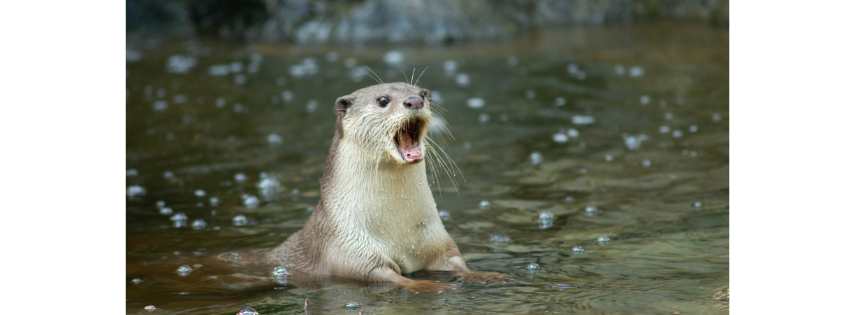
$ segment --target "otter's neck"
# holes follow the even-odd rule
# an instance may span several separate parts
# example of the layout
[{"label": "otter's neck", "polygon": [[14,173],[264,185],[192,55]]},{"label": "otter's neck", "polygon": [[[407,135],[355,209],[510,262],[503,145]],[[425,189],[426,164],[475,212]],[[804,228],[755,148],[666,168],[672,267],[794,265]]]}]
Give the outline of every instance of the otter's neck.
[{"label": "otter's neck", "polygon": [[398,241],[401,235],[410,235],[426,226],[441,225],[426,175],[425,162],[409,165],[399,165],[366,157],[375,156],[375,152],[364,152],[364,146],[358,144],[342,141],[337,143],[336,150],[328,160],[326,169],[328,173],[322,183],[323,204],[334,222],[339,225],[355,225],[378,239],[385,236]]}]

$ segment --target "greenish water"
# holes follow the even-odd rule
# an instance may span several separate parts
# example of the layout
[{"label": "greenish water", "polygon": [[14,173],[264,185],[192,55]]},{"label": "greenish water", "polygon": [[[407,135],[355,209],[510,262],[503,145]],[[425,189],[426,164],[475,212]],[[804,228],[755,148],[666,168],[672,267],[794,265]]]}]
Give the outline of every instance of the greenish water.
[{"label": "greenish water", "polygon": [[[507,42],[436,47],[419,46],[299,47],[212,42],[196,39],[128,35],[127,88],[127,191],[143,186],[145,195],[127,196],[126,312],[142,314],[149,304],[168,314],[234,314],[247,305],[266,315],[303,313],[303,298],[309,298],[311,314],[473,313],[728,314],[729,254],[729,50],[727,30],[687,24],[656,24],[599,28],[575,28],[537,32]],[[268,270],[251,270],[214,259],[224,252],[259,252],[273,248],[302,227],[319,197],[319,184],[334,128],[333,100],[375,82],[357,68],[366,65],[385,81],[406,81],[415,67],[420,86],[439,93],[454,138],[443,146],[463,174],[456,189],[445,175],[433,189],[438,208],[448,214],[444,224],[473,270],[503,272],[515,279],[507,283],[482,285],[462,282],[449,273],[419,273],[411,277],[457,282],[457,290],[441,294],[414,294],[378,285],[338,284],[316,289],[271,280]],[[257,187],[262,173],[280,182],[264,195]],[[385,63],[387,51],[399,51],[405,60],[398,64]],[[198,265],[188,276],[177,273],[178,267]],[[162,215],[156,202],[163,201],[173,212]],[[473,98],[484,99],[484,107],[467,107]],[[458,74],[466,74],[469,85],[458,84]],[[348,301],[358,302],[357,309],[343,308]],[[447,60],[454,61],[455,71],[447,71]],[[169,220],[182,212],[188,220]],[[200,218],[205,226],[192,226]],[[486,199],[490,209],[479,206]]]}]

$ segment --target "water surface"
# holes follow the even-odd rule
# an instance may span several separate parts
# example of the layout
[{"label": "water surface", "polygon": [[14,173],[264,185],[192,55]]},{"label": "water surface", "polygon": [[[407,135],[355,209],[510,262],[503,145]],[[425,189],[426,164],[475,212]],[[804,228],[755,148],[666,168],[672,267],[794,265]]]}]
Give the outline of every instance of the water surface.
[{"label": "water surface", "polygon": [[[507,42],[439,47],[417,46],[300,47],[206,41],[202,39],[128,35],[127,86],[127,313],[142,313],[149,304],[168,314],[234,314],[248,305],[262,314],[303,313],[303,298],[309,298],[311,313],[373,314],[416,313],[601,313],[712,314],[728,312],[729,254],[729,79],[728,31],[699,25],[662,24],[539,31]],[[302,227],[319,198],[319,184],[334,128],[334,99],[375,83],[360,67],[368,66],[384,81],[407,81],[415,68],[418,84],[438,94],[454,139],[447,139],[443,147],[464,175],[440,178],[432,186],[438,209],[446,212],[444,224],[473,270],[503,272],[515,279],[507,283],[482,285],[458,281],[451,273],[423,272],[411,277],[457,282],[457,290],[442,294],[412,294],[401,290],[360,284],[341,284],[318,289],[302,288],[270,275],[271,270],[251,270],[214,259],[225,252],[259,252],[273,248]],[[193,269],[188,274],[177,271],[184,264]],[[344,308],[350,300],[359,303],[357,308]],[[180,212],[187,220],[170,220]]]}]

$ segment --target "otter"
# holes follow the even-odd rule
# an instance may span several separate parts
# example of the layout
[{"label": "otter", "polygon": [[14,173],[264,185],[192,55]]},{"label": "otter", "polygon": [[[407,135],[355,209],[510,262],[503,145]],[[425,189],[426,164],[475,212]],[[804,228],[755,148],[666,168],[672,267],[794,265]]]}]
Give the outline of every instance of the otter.
[{"label": "otter", "polygon": [[363,281],[390,281],[412,292],[442,292],[454,285],[427,280],[412,280],[401,275],[421,270],[457,272],[461,279],[480,283],[505,282],[509,277],[498,273],[470,271],[455,243],[443,226],[426,176],[425,153],[432,149],[426,139],[431,117],[431,91],[406,83],[387,83],[364,88],[335,100],[336,128],[321,183],[320,200],[303,228],[264,256],[267,263],[291,268],[298,272],[339,277]]}]

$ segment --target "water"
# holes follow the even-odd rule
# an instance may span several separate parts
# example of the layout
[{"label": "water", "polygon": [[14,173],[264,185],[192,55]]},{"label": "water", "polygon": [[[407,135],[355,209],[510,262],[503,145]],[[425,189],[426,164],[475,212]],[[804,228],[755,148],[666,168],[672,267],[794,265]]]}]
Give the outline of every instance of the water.
[{"label": "water", "polygon": [[[729,303],[720,298],[729,289],[729,183],[728,31],[687,24],[588,28],[568,28],[555,32],[540,32],[502,42],[439,47],[366,45],[355,49],[342,46],[302,47],[212,42],[200,39],[156,38],[157,48],[147,48],[148,38],[128,36],[127,50],[140,53],[140,59],[127,63],[127,169],[137,171],[126,179],[126,313],[139,313],[148,305],[176,314],[236,314],[248,306],[263,314],[301,314],[308,297],[312,314],[355,312],[363,310],[365,314],[471,313],[726,314]],[[228,252],[236,263],[279,244],[301,228],[318,202],[321,175],[335,125],[334,100],[374,82],[368,75],[355,82],[349,72],[367,65],[386,82],[406,80],[398,68],[383,61],[388,51],[401,51],[406,75],[428,68],[418,84],[439,93],[446,125],[454,136],[442,147],[460,168],[456,189],[445,175],[431,186],[445,226],[473,270],[505,273],[514,279],[506,283],[482,285],[456,280],[451,273],[421,272],[410,277],[457,283],[456,289],[440,294],[410,294],[402,290],[348,283],[315,290],[271,278],[272,267],[254,270],[217,257]],[[257,187],[262,171],[279,180],[280,192],[266,198]],[[179,55],[197,60],[185,73],[168,72],[169,57]],[[157,201],[186,216],[178,228],[157,206]],[[203,264],[183,278],[176,271],[180,265]],[[224,65],[227,73],[218,77],[209,73],[213,65]],[[542,229],[541,213],[552,213],[551,226]],[[570,138],[566,143],[554,143],[553,134],[561,132]],[[483,107],[469,108],[467,99],[487,100]],[[640,144],[632,151],[625,143],[624,133]],[[273,133],[286,140],[274,145],[267,140]],[[350,300],[361,306],[350,312],[343,307]],[[207,227],[195,230],[190,223],[202,219]],[[161,112],[153,109],[157,101],[169,103]],[[533,262],[540,267],[534,274],[525,268]],[[590,204],[598,209],[594,216],[585,215]],[[650,104],[641,105],[641,95],[651,96]],[[488,123],[479,123],[479,114],[489,114]],[[452,73],[447,75],[446,60],[453,60]],[[255,196],[250,208],[241,196]],[[569,63],[577,66],[575,74],[566,72]],[[480,209],[481,200],[489,201],[488,211]],[[185,95],[186,103],[176,103],[176,95]],[[233,104],[242,104],[244,111],[233,112]],[[240,72],[231,73],[234,62],[240,63]],[[611,239],[604,245],[597,241],[601,235]],[[246,79],[241,85],[234,82],[238,74]],[[289,73],[292,65],[299,65],[297,75]],[[311,99],[318,107],[308,113]],[[329,50],[339,55],[329,62]],[[455,82],[462,72],[464,85]],[[670,132],[658,133],[663,124]]]}]

